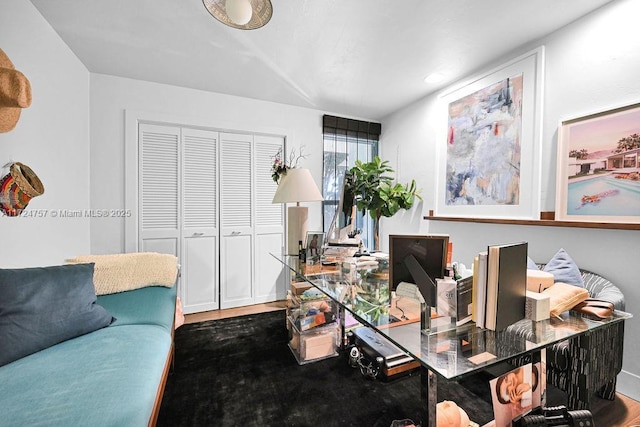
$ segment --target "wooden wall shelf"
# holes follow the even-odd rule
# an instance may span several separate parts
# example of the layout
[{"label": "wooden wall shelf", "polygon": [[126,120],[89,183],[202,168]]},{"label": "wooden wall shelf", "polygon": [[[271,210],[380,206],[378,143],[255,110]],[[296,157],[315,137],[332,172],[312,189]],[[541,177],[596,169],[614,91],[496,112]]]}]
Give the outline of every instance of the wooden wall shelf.
[{"label": "wooden wall shelf", "polygon": [[588,222],[560,221],[555,221],[555,212],[541,212],[540,220],[517,220],[505,219],[473,218],[443,217],[435,216],[431,210],[428,216],[424,216],[423,219],[437,221],[465,222],[476,223],[498,224],[541,226],[559,227],[582,228],[610,229],[631,230],[640,230],[640,224],[630,223],[610,223]]}]

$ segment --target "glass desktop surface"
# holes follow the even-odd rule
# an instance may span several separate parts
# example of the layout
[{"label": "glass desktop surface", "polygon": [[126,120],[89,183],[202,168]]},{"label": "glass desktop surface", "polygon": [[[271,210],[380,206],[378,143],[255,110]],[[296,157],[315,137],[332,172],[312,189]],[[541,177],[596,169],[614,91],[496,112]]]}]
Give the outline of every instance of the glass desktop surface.
[{"label": "glass desktop surface", "polygon": [[[300,264],[297,256],[280,256],[271,254],[289,268],[298,281],[306,281],[334,300],[361,323],[379,332],[430,370],[449,380],[455,380],[497,363],[537,350],[566,339],[601,327],[609,323],[620,322],[633,316],[627,312],[615,311],[612,318],[605,320],[593,320],[571,311],[563,313],[561,317],[538,321],[524,319],[498,332],[476,327],[473,322],[440,332],[422,332],[419,320],[402,320],[394,311],[394,307],[411,302],[403,298],[386,302],[386,308],[370,303],[385,301],[379,296],[388,293],[388,263],[381,263],[376,267],[366,267],[354,272],[347,268],[343,273],[342,260],[335,265],[323,265],[319,263],[314,265]],[[359,292],[355,292],[352,283],[357,283]]]}]

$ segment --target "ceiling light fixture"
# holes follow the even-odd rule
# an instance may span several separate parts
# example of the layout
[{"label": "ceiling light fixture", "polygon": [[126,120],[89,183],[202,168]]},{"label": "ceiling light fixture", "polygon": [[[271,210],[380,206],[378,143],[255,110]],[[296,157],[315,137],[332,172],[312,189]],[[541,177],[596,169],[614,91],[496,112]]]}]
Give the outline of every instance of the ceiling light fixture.
[{"label": "ceiling light fixture", "polygon": [[272,5],[270,0],[203,0],[204,6],[213,17],[224,24],[233,28],[239,29],[250,30],[259,28],[267,24],[271,18],[273,12]]}]

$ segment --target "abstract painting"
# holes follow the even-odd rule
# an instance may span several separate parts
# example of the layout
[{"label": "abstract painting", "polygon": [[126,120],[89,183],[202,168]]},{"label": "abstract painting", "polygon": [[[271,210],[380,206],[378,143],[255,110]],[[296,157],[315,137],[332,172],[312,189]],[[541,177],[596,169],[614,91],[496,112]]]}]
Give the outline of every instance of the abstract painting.
[{"label": "abstract painting", "polygon": [[435,215],[439,216],[538,219],[540,200],[539,188],[542,87],[544,48],[540,47],[441,95],[442,122],[447,124],[437,141],[438,175]]},{"label": "abstract painting", "polygon": [[570,221],[630,223],[640,223],[640,103],[563,121],[560,126],[559,132],[556,201],[556,219]]},{"label": "abstract painting", "polygon": [[455,101],[449,104],[446,167],[446,195],[445,204],[450,205],[518,205],[520,199],[521,127],[522,88],[523,75],[521,74],[507,78]]}]

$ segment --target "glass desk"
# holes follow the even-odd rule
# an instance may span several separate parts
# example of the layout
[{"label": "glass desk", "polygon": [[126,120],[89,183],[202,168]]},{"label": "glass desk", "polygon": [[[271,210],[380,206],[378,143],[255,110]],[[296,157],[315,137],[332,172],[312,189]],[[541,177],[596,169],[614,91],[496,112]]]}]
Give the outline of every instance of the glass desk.
[{"label": "glass desk", "polygon": [[592,320],[573,312],[564,312],[560,318],[553,318],[537,322],[524,319],[499,332],[478,328],[471,322],[456,328],[446,328],[442,332],[421,330],[419,305],[405,297],[391,300],[388,279],[388,262],[380,260],[377,265],[356,264],[354,259],[336,261],[335,265],[324,265],[320,263],[314,265],[300,264],[297,256],[280,256],[271,254],[289,268],[297,280],[306,281],[337,302],[341,311],[342,339],[344,343],[344,315],[346,310],[362,324],[381,334],[420,363],[421,375],[421,398],[424,402],[421,425],[431,427],[436,425],[435,410],[437,399],[437,379],[456,380],[499,363],[525,355],[530,356],[533,363],[544,360],[544,350],[547,346],[566,339],[587,333],[610,323],[623,321],[633,316],[625,312],[615,311],[611,319],[600,321]]}]

